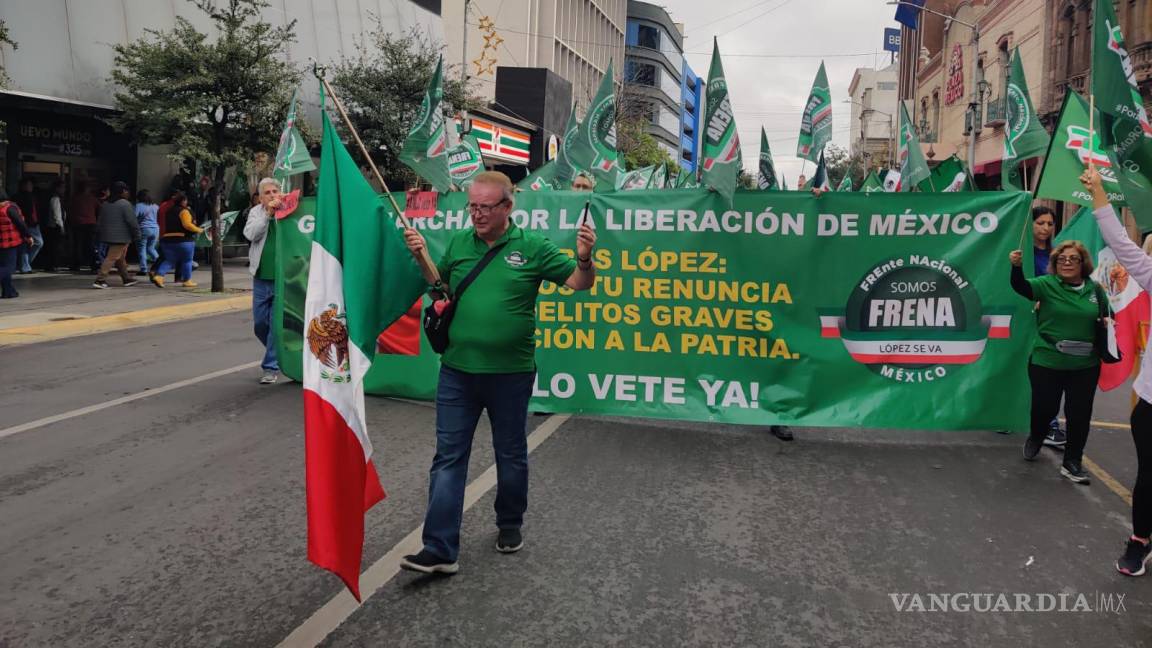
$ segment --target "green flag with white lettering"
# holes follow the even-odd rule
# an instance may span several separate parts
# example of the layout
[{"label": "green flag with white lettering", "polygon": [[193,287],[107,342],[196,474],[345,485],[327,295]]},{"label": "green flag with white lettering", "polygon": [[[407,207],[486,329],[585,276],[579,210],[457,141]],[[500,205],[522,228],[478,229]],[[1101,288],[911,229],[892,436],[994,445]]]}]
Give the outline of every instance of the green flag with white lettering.
[{"label": "green flag with white lettering", "polygon": [[849,192],[853,191],[853,187],[850,173],[846,172],[842,180],[837,187],[835,191],[844,191]]},{"label": "green flag with white lettering", "polygon": [[921,182],[930,177],[929,169],[904,103],[900,101],[900,113],[897,154],[898,171],[890,170],[885,179],[886,187],[894,185],[894,191],[910,191]]},{"label": "green flag with white lettering", "polygon": [[765,129],[761,127],[761,144],[757,177],[757,187],[761,190],[779,190],[771,151]]},{"label": "green flag with white lettering", "polygon": [[1097,127],[1102,131],[1101,137],[1107,149],[1114,154],[1116,179],[1139,225],[1143,228],[1152,227],[1152,124],[1144,107],[1135,72],[1135,66],[1124,39],[1112,2],[1107,0],[1097,2],[1094,16],[1091,84],[1096,106],[1103,118]]},{"label": "green flag with white lettering", "polygon": [[576,170],[586,170],[591,172],[596,181],[596,191],[610,191],[615,187],[616,177],[621,171],[616,145],[615,106],[612,64],[610,62],[596,95],[576,133],[568,158]]},{"label": "green flag with white lettering", "polygon": [[859,191],[867,193],[884,191],[884,186],[875,169],[873,169],[866,177],[861,186]]},{"label": "green flag with white lettering", "polygon": [[705,129],[702,149],[700,182],[723,196],[726,202],[731,204],[742,162],[740,143],[718,46],[714,38],[714,48],[708,78],[704,119]]},{"label": "green flag with white lettering", "polygon": [[478,140],[471,132],[461,137],[459,144],[449,150],[448,155],[449,172],[455,186],[462,190],[468,188],[474,178],[485,170]]},{"label": "green flag with white lettering", "polygon": [[549,162],[530,173],[524,179],[517,183],[517,187],[522,190],[531,191],[544,191],[569,188],[559,184],[557,177],[559,162],[559,158]]},{"label": "green flag with white lettering", "polygon": [[1002,184],[1004,188],[1031,189],[1024,185],[1023,178],[1019,168],[1021,161],[1043,155],[1049,144],[1049,135],[1040,123],[1032,104],[1023,68],[1019,46],[1013,52],[1007,86],[1006,100],[1006,118],[1004,128],[1004,144],[1002,168]]},{"label": "green flag with white lettering", "polygon": [[295,127],[296,115],[296,90],[290,103],[284,127],[281,134],[274,164],[273,177],[280,180],[296,174],[311,171],[316,169],[303,138]]},{"label": "green flag with white lettering", "polygon": [[399,159],[439,192],[444,193],[450,191],[452,184],[452,178],[449,171],[447,137],[443,108],[442,63],[441,57],[425,91],[419,113],[403,145]]},{"label": "green flag with white lettering", "polygon": [[1088,206],[1092,204],[1091,196],[1078,180],[1090,160],[1100,173],[1110,202],[1119,205],[1126,205],[1126,199],[1115,170],[1114,158],[1101,144],[1101,133],[1096,129],[1089,138],[1089,105],[1077,92],[1069,90],[1066,94],[1046,155],[1040,179],[1035,192],[1036,198],[1048,198]]},{"label": "green flag with white lettering", "polygon": [[797,157],[816,163],[824,147],[832,138],[832,108],[829,85],[823,61],[822,60],[803,111],[797,149]]},{"label": "green flag with white lettering", "polygon": [[929,178],[918,185],[919,190],[923,192],[941,192],[972,191],[976,189],[963,163],[956,155],[952,155],[933,168]]}]

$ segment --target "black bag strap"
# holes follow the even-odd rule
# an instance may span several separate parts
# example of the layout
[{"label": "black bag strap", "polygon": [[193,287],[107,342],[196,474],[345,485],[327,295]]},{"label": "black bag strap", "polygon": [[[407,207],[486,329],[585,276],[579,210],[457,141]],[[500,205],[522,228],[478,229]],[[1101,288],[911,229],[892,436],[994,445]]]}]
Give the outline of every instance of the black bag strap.
[{"label": "black bag strap", "polygon": [[452,296],[453,302],[458,302],[464,292],[467,288],[490,263],[506,244],[506,242],[490,248],[477,264],[464,278],[456,288]]}]

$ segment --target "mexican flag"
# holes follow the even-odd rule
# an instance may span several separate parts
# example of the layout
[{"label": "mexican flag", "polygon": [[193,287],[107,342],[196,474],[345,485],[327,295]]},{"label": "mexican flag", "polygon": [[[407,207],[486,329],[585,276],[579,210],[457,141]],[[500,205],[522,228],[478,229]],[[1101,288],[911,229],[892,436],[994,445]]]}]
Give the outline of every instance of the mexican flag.
[{"label": "mexican flag", "polygon": [[875,169],[873,169],[866,177],[861,186],[860,191],[867,193],[885,191],[884,186]]},{"label": "mexican flag", "polygon": [[444,115],[442,79],[442,57],[441,57],[425,91],[422,101],[420,111],[403,145],[399,159],[417,174],[429,183],[440,193],[445,193],[451,190],[452,178],[449,171],[448,156],[448,140]]},{"label": "mexican flag", "polygon": [[761,143],[757,179],[757,188],[761,190],[779,190],[771,151],[765,129],[761,127]]},{"label": "mexican flag", "polygon": [[897,149],[897,158],[898,172],[890,171],[885,180],[886,190],[891,183],[895,187],[889,191],[909,191],[924,180],[930,177],[930,172],[906,109],[904,102],[900,102],[900,114]]},{"label": "mexican flag", "polygon": [[1152,228],[1152,124],[1145,109],[1138,85],[1133,61],[1129,53],[1111,0],[1095,2],[1091,71],[1091,91],[1096,99],[1096,106],[1102,116],[1101,123],[1096,127],[1103,131],[1102,137],[1115,161],[1114,167],[1119,185],[1139,225],[1144,229]]},{"label": "mexican flag", "polygon": [[1091,196],[1079,182],[1079,177],[1091,160],[1101,176],[1110,202],[1116,205],[1127,205],[1127,200],[1116,171],[1116,159],[1102,146],[1099,128],[1100,120],[1095,121],[1096,129],[1089,133],[1089,105],[1077,92],[1069,90],[1066,94],[1050,143],[1035,193],[1036,198],[1048,198],[1090,207],[1092,203]]},{"label": "mexican flag", "polygon": [[707,85],[701,160],[701,183],[720,194],[730,206],[742,165],[740,143],[717,42],[715,38]]},{"label": "mexican flag", "polygon": [[1116,325],[1117,342],[1122,354],[1121,362],[1101,365],[1101,373],[1098,383],[1099,388],[1106,391],[1120,386],[1130,377],[1139,354],[1138,347],[1142,321],[1147,321],[1150,310],[1148,293],[1140,288],[1118,261],[1111,249],[1106,246],[1090,207],[1083,207],[1053,241],[1057,243],[1066,240],[1076,240],[1081,242],[1093,257],[1095,269],[1090,277],[1103,287],[1108,294]]},{"label": "mexican flag", "polygon": [[297,94],[295,90],[290,103],[284,127],[281,134],[274,164],[273,177],[282,181],[289,176],[309,171],[315,170],[315,166],[302,137],[294,125],[296,118],[296,102]]},{"label": "mexican flag", "polygon": [[303,387],[305,418],[306,484],[309,561],[338,575],[358,601],[365,512],[385,496],[372,460],[372,449],[365,418],[363,379],[376,353],[377,336],[407,312],[427,287],[394,221],[344,147],[324,111],[322,151],[314,229],[304,311]]},{"label": "mexican flag", "polygon": [[1006,116],[1004,128],[1005,137],[1002,158],[1002,185],[1004,189],[1010,188],[1028,190],[1032,188],[1025,186],[1019,167],[1023,160],[1043,155],[1049,144],[1049,135],[1040,123],[1031,101],[1021,59],[1019,46],[1013,52],[1008,79],[1006,98]]},{"label": "mexican flag", "polygon": [[810,161],[816,162],[824,147],[832,139],[832,108],[829,85],[823,60],[815,78],[803,113],[797,148],[797,157]]},{"label": "mexican flag", "polygon": [[565,159],[571,163],[574,170],[589,170],[596,179],[596,191],[608,191],[615,187],[616,177],[620,171],[620,165],[616,145],[615,112],[613,70],[611,61],[583,121],[577,129],[574,137],[565,137],[565,145],[571,138],[572,144]]},{"label": "mexican flag", "polygon": [[825,191],[829,190],[830,188],[824,153],[821,151],[818,160],[816,168],[812,178],[805,189],[819,189]]}]

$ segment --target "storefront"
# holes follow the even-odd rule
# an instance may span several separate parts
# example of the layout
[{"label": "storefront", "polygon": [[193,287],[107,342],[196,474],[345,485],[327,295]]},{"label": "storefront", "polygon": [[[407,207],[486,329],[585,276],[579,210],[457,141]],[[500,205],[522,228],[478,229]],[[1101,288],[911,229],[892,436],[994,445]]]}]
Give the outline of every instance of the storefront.
[{"label": "storefront", "polygon": [[9,192],[14,192],[20,177],[33,178],[38,193],[45,196],[56,178],[64,179],[68,195],[90,186],[106,186],[112,181],[123,180],[134,186],[138,164],[136,147],[104,121],[116,112],[109,107],[47,99],[21,93],[0,92],[0,120],[4,125],[0,130],[0,184]]}]

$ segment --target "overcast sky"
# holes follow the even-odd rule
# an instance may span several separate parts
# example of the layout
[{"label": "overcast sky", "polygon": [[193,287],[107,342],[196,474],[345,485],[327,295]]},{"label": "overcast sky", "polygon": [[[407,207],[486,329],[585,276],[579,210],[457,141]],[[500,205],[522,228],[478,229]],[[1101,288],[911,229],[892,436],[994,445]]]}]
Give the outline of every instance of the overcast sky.
[{"label": "overcast sky", "polygon": [[[802,163],[795,155],[802,110],[822,57],[825,63],[834,109],[832,142],[848,149],[852,105],[844,102],[856,67],[887,67],[890,55],[882,50],[884,28],[900,26],[893,19],[895,7],[878,0],[647,0],[664,7],[675,22],[684,23],[684,51],[690,65],[703,80],[707,77],[713,37],[717,36],[739,133],[745,165],[753,174],[759,153],[761,125],[766,128],[778,173],[786,176],[788,185],[794,188]],[[806,172],[810,175],[814,165],[808,163]]]}]

